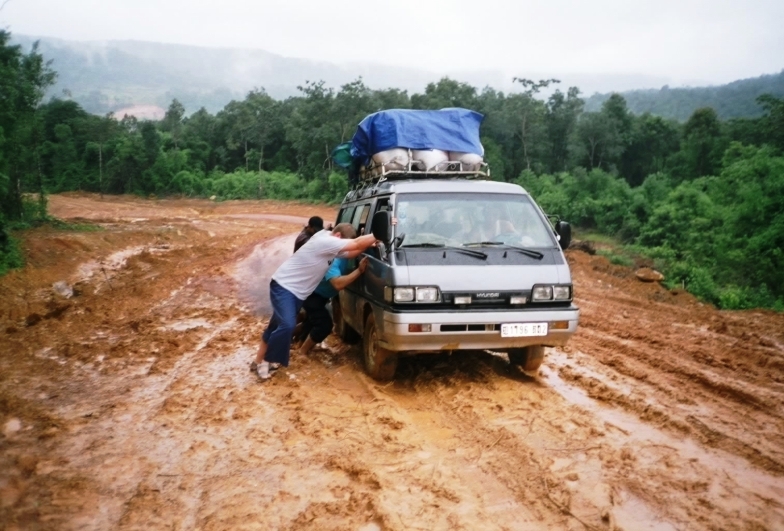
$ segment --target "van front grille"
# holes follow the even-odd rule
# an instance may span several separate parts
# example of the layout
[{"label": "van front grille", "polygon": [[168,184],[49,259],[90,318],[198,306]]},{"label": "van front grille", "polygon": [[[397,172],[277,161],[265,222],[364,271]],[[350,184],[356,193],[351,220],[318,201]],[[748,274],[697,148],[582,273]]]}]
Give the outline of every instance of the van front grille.
[{"label": "van front grille", "polygon": [[440,325],[440,332],[454,332],[477,331],[491,331],[500,330],[500,325],[494,324],[444,324]]}]

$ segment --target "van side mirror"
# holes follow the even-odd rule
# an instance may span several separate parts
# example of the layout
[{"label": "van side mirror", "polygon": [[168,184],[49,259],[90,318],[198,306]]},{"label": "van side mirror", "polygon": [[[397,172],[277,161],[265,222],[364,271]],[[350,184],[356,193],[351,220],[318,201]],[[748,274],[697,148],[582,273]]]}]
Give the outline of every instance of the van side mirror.
[{"label": "van side mirror", "polygon": [[391,213],[388,211],[380,211],[375,213],[372,219],[372,233],[376,239],[383,242],[388,245],[391,240],[390,227],[391,229]]},{"label": "van side mirror", "polygon": [[571,227],[568,222],[562,221],[557,221],[555,224],[555,231],[559,238],[559,243],[561,248],[565,250],[569,247],[571,240]]}]

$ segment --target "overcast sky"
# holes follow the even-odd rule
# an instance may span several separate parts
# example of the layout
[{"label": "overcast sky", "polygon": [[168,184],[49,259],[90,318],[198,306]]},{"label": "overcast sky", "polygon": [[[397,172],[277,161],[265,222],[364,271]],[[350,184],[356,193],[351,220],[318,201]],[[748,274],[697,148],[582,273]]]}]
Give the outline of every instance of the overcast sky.
[{"label": "overcast sky", "polygon": [[664,78],[674,85],[705,83],[717,84],[784,70],[784,0],[411,0],[223,0],[217,1],[171,0],[0,0],[0,25],[14,33],[77,40],[106,40],[129,39],[219,47],[258,48],[285,56],[337,62],[377,62],[411,66],[433,71],[483,68],[502,69],[512,75],[590,73],[613,74],[642,74]]}]

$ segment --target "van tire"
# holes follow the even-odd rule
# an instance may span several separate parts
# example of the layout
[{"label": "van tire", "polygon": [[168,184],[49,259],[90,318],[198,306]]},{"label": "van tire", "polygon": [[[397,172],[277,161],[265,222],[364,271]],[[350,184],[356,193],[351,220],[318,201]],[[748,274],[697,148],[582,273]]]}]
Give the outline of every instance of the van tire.
[{"label": "van tire", "polygon": [[365,369],[368,375],[374,379],[380,381],[388,381],[393,379],[398,363],[398,355],[397,353],[384,348],[379,345],[378,331],[375,322],[374,314],[371,311],[366,320],[363,341],[363,357]]},{"label": "van tire", "polygon": [[345,344],[355,344],[360,338],[359,334],[354,329],[350,327],[343,317],[340,302],[338,297],[334,297],[332,301],[333,331]]},{"label": "van tire", "polygon": [[544,359],[544,346],[540,345],[535,345],[522,348],[514,349],[509,349],[507,353],[511,364],[519,366],[524,372],[534,372],[538,370],[542,364]]}]

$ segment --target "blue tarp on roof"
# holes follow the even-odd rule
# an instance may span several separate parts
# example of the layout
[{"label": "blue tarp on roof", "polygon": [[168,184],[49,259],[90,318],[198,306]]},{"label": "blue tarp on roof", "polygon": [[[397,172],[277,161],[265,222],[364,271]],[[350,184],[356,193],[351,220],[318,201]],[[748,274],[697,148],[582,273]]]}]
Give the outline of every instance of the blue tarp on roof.
[{"label": "blue tarp on roof", "polygon": [[484,155],[479,136],[479,128],[484,116],[477,112],[460,108],[447,108],[439,110],[412,110],[394,109],[377,112],[368,116],[360,122],[352,141],[351,156],[366,164],[372,155],[392,148],[427,149],[472,153]]}]

